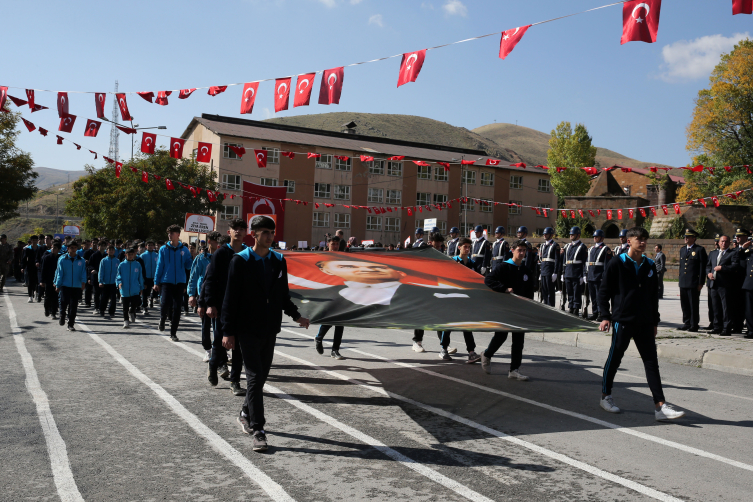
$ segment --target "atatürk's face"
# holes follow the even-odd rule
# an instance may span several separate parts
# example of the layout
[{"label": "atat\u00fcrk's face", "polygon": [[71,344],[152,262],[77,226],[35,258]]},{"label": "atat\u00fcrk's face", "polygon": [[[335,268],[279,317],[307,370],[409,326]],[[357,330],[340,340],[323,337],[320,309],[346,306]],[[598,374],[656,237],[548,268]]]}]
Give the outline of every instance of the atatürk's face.
[{"label": "atat\u00fcrk's face", "polygon": [[331,275],[339,277],[346,281],[359,282],[369,284],[375,284],[383,282],[398,281],[401,277],[401,273],[387,266],[378,263],[354,261],[329,261],[321,265],[322,272]]}]

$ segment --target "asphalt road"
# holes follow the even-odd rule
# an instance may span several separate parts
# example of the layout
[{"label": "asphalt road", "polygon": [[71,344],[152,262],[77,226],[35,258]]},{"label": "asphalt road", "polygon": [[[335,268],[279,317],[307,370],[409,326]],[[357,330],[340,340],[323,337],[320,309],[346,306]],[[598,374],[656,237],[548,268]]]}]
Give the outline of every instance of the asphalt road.
[{"label": "asphalt road", "polygon": [[[316,354],[312,339],[316,332],[286,325],[277,340],[277,350],[265,397],[269,452],[256,454],[235,420],[243,398],[232,396],[227,382],[208,386],[197,317],[185,318],[176,344],[156,330],[156,315],[142,316],[130,330],[122,330],[120,317],[109,322],[83,310],[73,334],[44,316],[41,304],[27,304],[21,287],[11,282],[0,299],[0,351],[7,359],[0,370],[0,500],[166,501],[171,500],[404,500],[408,501],[453,500],[750,500],[753,487],[753,378],[670,364],[661,365],[668,401],[689,413],[676,423],[657,423],[640,360],[625,357],[613,394],[622,414],[610,415],[599,408],[601,369],[607,353],[528,340],[521,372],[531,377],[530,383],[508,380],[509,340],[493,361],[491,376],[483,373],[479,365],[464,365],[465,346],[459,332],[452,343],[459,351],[453,362],[440,361],[434,334],[425,334],[426,354],[411,352],[411,332],[346,328],[342,362]],[[480,348],[488,344],[490,333],[475,336]]]}]

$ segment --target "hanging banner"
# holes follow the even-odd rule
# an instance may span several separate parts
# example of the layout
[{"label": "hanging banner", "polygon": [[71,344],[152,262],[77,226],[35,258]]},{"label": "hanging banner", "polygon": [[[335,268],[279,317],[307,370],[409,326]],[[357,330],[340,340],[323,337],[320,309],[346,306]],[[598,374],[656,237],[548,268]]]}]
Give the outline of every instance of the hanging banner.
[{"label": "hanging banner", "polygon": [[207,233],[215,230],[216,217],[197,214],[187,213],[185,217],[185,222],[184,229],[186,232],[199,233]]},{"label": "hanging banner", "polygon": [[250,217],[258,215],[273,216],[276,224],[275,237],[276,241],[284,240],[284,207],[287,189],[287,186],[264,186],[248,182],[243,180],[243,202],[242,213],[249,225],[249,234],[244,241],[247,245],[253,245],[254,241],[250,229]]},{"label": "hanging banner", "polygon": [[79,236],[80,234],[80,228],[79,226],[71,225],[67,225],[63,226],[63,234],[68,235],[75,236]]}]

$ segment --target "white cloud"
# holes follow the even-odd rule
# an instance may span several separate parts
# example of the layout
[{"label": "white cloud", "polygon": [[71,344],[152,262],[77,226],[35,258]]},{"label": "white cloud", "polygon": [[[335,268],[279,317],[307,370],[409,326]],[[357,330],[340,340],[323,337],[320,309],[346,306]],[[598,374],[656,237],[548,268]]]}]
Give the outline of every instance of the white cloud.
[{"label": "white cloud", "polygon": [[362,0],[350,0],[350,2],[352,5],[356,5],[362,2]]},{"label": "white cloud", "polygon": [[331,8],[336,6],[336,0],[319,0],[319,2],[326,6],[326,7]]},{"label": "white cloud", "polygon": [[660,75],[661,79],[671,83],[684,80],[692,80],[707,77],[718,63],[720,55],[731,51],[737,42],[749,37],[749,33],[736,33],[729,37],[725,37],[720,34],[701,37],[691,41],[681,40],[663,47],[662,52],[664,63],[661,67],[665,71]]},{"label": "white cloud", "polygon": [[368,24],[371,25],[373,24],[382,27],[384,26],[383,21],[383,16],[380,14],[376,14],[369,17]]},{"label": "white cloud", "polygon": [[427,9],[430,10],[434,10],[434,7],[432,3],[428,2],[422,2],[421,4],[421,8]]},{"label": "white cloud", "polygon": [[467,7],[459,0],[447,0],[442,8],[447,15],[457,15],[465,17],[467,14]]},{"label": "white cloud", "polygon": [[270,109],[265,107],[266,108],[263,108],[264,119],[268,119],[273,117],[274,116]]}]

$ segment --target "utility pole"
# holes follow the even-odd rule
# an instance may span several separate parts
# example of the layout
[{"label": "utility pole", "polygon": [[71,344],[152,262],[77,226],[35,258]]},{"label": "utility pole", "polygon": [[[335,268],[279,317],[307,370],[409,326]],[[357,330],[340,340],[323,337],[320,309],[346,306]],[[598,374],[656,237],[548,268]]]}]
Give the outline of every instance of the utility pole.
[{"label": "utility pole", "polygon": [[[119,160],[119,132],[115,125],[111,125],[110,138],[109,157],[117,161]],[[112,122],[117,122],[118,116],[118,109],[117,96],[113,95]],[[115,86],[115,93],[118,93],[118,82],[116,79]]]}]

